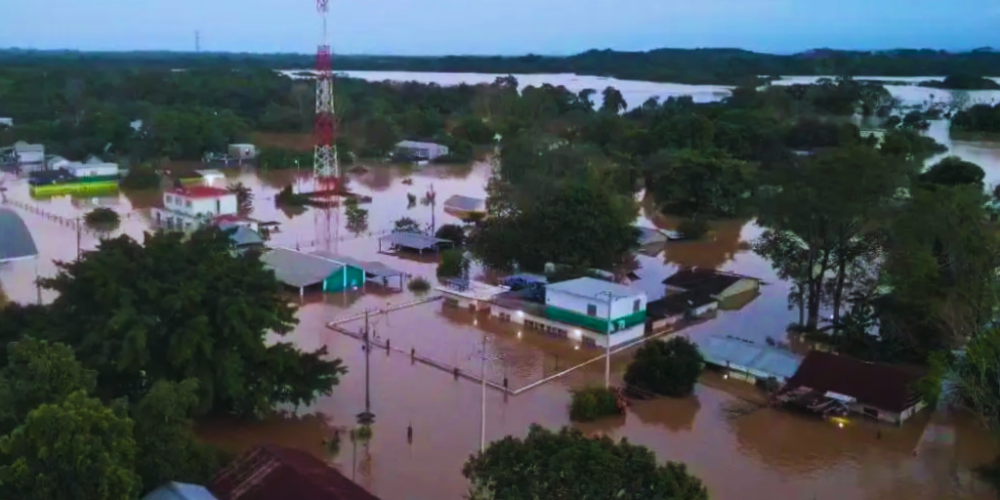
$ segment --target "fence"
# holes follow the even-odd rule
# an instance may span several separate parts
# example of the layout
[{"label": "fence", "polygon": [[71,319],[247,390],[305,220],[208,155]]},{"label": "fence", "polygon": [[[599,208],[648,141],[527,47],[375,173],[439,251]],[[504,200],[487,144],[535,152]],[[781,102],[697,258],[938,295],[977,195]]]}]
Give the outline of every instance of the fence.
[{"label": "fence", "polygon": [[3,204],[15,207],[28,213],[34,214],[76,231],[96,237],[100,237],[101,233],[93,230],[86,226],[80,218],[71,218],[62,216],[43,209],[33,204],[16,200],[4,199]]}]

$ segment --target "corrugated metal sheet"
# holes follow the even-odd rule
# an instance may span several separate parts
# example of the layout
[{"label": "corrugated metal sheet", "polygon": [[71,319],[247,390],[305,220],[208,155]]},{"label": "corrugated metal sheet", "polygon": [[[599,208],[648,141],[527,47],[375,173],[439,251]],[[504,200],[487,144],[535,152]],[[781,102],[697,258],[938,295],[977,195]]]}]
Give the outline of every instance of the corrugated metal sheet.
[{"label": "corrugated metal sheet", "polygon": [[170,482],[154,490],[145,496],[142,500],[218,500],[215,496],[204,487],[192,484],[174,482]]},{"label": "corrugated metal sheet", "polygon": [[267,267],[273,270],[278,280],[287,285],[298,288],[318,284],[336,272],[343,265],[324,258],[284,248],[276,248],[260,256]]},{"label": "corrugated metal sheet", "polygon": [[550,291],[562,292],[583,297],[603,299],[608,300],[608,293],[612,294],[615,298],[633,297],[645,295],[642,291],[634,290],[626,286],[611,282],[588,277],[584,277],[548,285],[546,289]]},{"label": "corrugated metal sheet", "polygon": [[38,251],[32,236],[25,223],[17,213],[10,209],[0,208],[0,262],[23,259],[38,256]]},{"label": "corrugated metal sheet", "polygon": [[452,243],[451,241],[417,233],[401,232],[394,232],[387,235],[380,237],[380,241],[387,241],[397,246],[418,250],[428,250],[436,248],[439,245],[445,243]]},{"label": "corrugated metal sheet", "polygon": [[789,351],[738,339],[714,336],[699,342],[698,346],[706,362],[719,366],[727,366],[733,369],[749,373],[760,378],[774,377],[780,380],[785,380],[794,375],[802,362],[801,357]]}]

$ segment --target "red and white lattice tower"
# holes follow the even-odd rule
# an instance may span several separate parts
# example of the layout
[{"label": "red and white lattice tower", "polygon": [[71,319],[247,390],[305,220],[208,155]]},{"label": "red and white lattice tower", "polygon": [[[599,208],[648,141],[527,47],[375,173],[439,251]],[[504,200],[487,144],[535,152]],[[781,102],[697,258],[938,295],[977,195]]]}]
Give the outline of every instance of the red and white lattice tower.
[{"label": "red and white lattice tower", "polygon": [[339,234],[339,202],[336,195],[341,189],[340,182],[341,178],[335,142],[336,130],[336,120],[333,93],[331,51],[327,36],[327,17],[329,0],[316,0],[317,10],[322,20],[322,38],[317,50],[316,63],[316,104],[314,128],[314,160],[313,169],[314,189],[321,192],[322,210],[316,211],[316,224],[318,244],[324,246],[326,250],[333,250]]}]

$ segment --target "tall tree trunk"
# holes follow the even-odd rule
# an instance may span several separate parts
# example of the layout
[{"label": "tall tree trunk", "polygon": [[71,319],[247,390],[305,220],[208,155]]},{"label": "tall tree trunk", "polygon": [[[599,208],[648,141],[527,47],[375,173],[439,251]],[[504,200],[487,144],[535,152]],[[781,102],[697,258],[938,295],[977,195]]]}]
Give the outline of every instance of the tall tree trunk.
[{"label": "tall tree trunk", "polygon": [[842,296],[846,275],[847,257],[843,251],[838,254],[838,265],[836,283],[834,291],[833,304],[833,321],[835,325],[839,322]]},{"label": "tall tree trunk", "polygon": [[830,252],[824,249],[822,258],[819,264],[819,269],[814,271],[815,265],[810,270],[810,290],[808,318],[807,327],[812,331],[818,330],[819,313],[822,297],[822,291],[825,274],[828,269]]}]

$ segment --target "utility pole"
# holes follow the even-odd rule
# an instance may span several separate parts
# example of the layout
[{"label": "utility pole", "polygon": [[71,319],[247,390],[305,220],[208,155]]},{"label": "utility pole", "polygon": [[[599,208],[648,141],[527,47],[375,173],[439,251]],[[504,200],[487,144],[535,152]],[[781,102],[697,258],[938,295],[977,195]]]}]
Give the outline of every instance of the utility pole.
[{"label": "utility pole", "polygon": [[76,238],[77,256],[77,260],[79,260],[81,255],[81,221],[80,217],[77,217],[75,222],[76,230]]},{"label": "utility pole", "polygon": [[195,50],[196,52],[200,52],[201,46],[200,34],[200,30],[196,30],[195,33]]},{"label": "utility pole", "polygon": [[364,425],[374,424],[375,416],[371,411],[370,390],[370,356],[371,348],[370,337],[371,339],[369,316],[370,310],[366,308],[365,313],[364,342],[365,360],[365,411],[357,415],[359,424]]},{"label": "utility pole", "polygon": [[486,441],[486,391],[487,361],[494,361],[504,358],[498,355],[489,355],[487,351],[488,337],[484,332],[482,339],[482,344],[479,354],[481,361],[481,438],[480,449],[481,453],[485,451]]},{"label": "utility pole", "polygon": [[608,299],[607,322],[605,331],[606,349],[605,378],[605,388],[610,388],[610,367],[611,345],[610,341],[611,329],[612,308],[613,302],[616,297],[609,291],[607,292],[601,292],[601,294],[608,294]]}]

